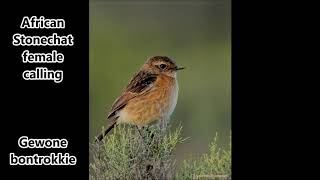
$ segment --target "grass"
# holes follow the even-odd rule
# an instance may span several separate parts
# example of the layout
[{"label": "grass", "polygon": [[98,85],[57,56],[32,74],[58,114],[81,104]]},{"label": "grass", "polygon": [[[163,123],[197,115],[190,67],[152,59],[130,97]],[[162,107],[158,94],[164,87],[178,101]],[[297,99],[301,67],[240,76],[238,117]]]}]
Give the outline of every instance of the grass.
[{"label": "grass", "polygon": [[217,135],[214,139],[210,146],[210,154],[205,154],[198,158],[194,157],[184,161],[183,165],[181,169],[176,169],[175,159],[173,153],[178,143],[182,143],[187,139],[181,138],[182,126],[180,126],[173,131],[168,130],[164,131],[154,127],[150,127],[142,130],[140,134],[136,128],[128,125],[122,125],[115,128],[112,134],[110,134],[100,143],[90,144],[90,155],[89,176],[90,180],[123,179],[201,179],[207,176],[212,179],[216,178],[221,179],[230,179],[231,171],[231,143],[228,151],[220,150],[217,146]]},{"label": "grass", "polygon": [[182,179],[180,180],[191,179],[212,179],[227,180],[231,179],[231,139],[228,150],[222,150],[218,148],[217,141],[218,135],[216,134],[213,141],[209,146],[210,152],[207,154],[203,154],[201,157],[197,158],[194,157],[184,161],[181,169],[176,175],[176,179]]}]

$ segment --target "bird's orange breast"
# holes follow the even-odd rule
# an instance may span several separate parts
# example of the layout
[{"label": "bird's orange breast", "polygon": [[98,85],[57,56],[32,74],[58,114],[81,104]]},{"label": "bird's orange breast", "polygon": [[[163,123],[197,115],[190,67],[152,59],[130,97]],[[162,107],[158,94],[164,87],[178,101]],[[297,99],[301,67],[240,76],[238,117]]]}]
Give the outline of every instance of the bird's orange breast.
[{"label": "bird's orange breast", "polygon": [[157,120],[165,118],[171,114],[175,105],[176,101],[178,88],[177,83],[175,78],[163,75],[159,75],[155,83],[150,91],[144,94],[130,100],[120,114],[119,123],[123,122],[137,125],[141,127],[147,124],[153,123]]}]

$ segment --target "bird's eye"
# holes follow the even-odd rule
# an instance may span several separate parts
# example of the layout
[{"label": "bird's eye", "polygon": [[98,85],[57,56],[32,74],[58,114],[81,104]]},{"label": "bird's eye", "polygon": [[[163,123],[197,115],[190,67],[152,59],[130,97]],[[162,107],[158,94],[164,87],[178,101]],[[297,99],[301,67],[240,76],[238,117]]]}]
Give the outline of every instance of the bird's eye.
[{"label": "bird's eye", "polygon": [[164,69],[168,66],[164,64],[160,64],[160,68],[163,69]]}]

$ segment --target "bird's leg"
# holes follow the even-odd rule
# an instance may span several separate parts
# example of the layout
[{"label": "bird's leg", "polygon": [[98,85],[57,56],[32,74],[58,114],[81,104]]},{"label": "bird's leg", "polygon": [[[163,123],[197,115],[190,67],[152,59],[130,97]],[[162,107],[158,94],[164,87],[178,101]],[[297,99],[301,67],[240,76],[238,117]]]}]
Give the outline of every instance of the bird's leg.
[{"label": "bird's leg", "polygon": [[[143,139],[143,134],[142,136],[141,130],[137,125],[136,127],[137,129],[141,138]],[[142,126],[142,128],[143,128],[143,127]]]},{"label": "bird's leg", "polygon": [[137,126],[136,126],[138,131],[141,138],[140,138],[144,145],[146,145],[145,142],[144,138],[142,134],[141,129],[145,128],[144,127],[140,128]]},{"label": "bird's leg", "polygon": [[165,131],[167,126],[168,118],[163,117],[163,118],[160,119],[159,127],[161,131]]},{"label": "bird's leg", "polygon": [[156,143],[161,144],[161,140],[164,138],[162,138],[165,134],[167,126],[168,119],[166,117],[162,117],[160,120],[160,122],[158,124],[159,131],[158,135],[155,140]]}]

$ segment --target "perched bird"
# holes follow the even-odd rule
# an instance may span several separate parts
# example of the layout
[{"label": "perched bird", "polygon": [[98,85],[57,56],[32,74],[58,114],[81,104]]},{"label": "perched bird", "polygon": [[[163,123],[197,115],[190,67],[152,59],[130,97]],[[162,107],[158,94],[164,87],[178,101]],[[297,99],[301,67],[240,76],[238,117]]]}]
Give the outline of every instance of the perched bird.
[{"label": "perched bird", "polygon": [[112,106],[111,110],[107,117],[109,121],[109,125],[105,131],[105,132],[96,137],[96,141],[101,141],[104,137],[116,124],[125,123],[135,125],[140,129],[145,126],[156,123],[160,123],[166,124],[174,110],[177,103],[178,93],[179,89],[177,79],[177,71],[185,68],[183,67],[178,67],[173,60],[165,56],[155,56],[148,59],[147,61],[133,77],[122,93],[115,101]]}]

